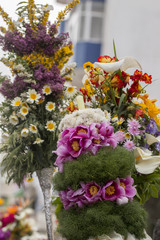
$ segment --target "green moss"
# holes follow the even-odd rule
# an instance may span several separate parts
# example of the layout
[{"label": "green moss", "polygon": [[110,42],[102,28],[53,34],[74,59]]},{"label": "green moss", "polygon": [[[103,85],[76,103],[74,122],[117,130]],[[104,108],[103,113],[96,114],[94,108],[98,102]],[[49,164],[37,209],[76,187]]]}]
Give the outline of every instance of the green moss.
[{"label": "green moss", "polygon": [[69,211],[64,210],[60,211],[58,215],[59,225],[58,231],[65,237],[69,240],[87,240],[90,236],[94,237],[99,236],[104,234],[108,235],[115,231],[121,234],[126,237],[128,232],[132,233],[139,239],[144,238],[145,218],[145,211],[141,208],[139,204],[133,202],[120,206],[112,202],[105,201],[103,202],[98,202],[89,206],[87,206],[81,209],[76,208],[68,210]]},{"label": "green moss", "polygon": [[80,182],[85,182],[85,183],[89,182],[94,181],[98,184],[103,185],[109,180],[113,180],[117,178],[117,177],[121,178],[125,178],[126,176],[131,174],[131,172],[134,167],[135,160],[134,159],[133,153],[129,151],[122,147],[118,147],[114,149],[109,148],[105,147],[100,149],[96,155],[92,155],[88,153],[82,155],[77,159],[70,162],[66,162],[64,165],[64,173],[57,173],[53,180],[54,188],[59,191],[64,190],[69,186],[74,189],[78,189],[80,186]]}]

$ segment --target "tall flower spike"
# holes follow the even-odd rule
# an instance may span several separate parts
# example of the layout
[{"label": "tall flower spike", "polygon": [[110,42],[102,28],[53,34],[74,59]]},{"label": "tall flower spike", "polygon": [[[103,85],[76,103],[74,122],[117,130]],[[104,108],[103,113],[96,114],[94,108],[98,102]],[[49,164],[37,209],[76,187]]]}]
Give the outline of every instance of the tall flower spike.
[{"label": "tall flower spike", "polygon": [[6,23],[8,26],[9,30],[13,30],[17,28],[15,26],[8,14],[3,10],[1,6],[0,7],[0,15],[1,15],[3,19]]},{"label": "tall flower spike", "polygon": [[35,29],[37,28],[34,22],[36,18],[35,13],[35,8],[34,10],[35,6],[34,0],[28,0],[28,16],[30,23],[31,26],[33,30],[37,30]]},{"label": "tall flower spike", "polygon": [[[49,16],[49,12],[51,11],[47,10],[49,11],[44,11],[44,13],[41,20],[41,24],[45,25],[45,27],[48,21]],[[45,6],[45,9],[48,5],[47,3]]]},{"label": "tall flower spike", "polygon": [[80,3],[80,0],[74,0],[66,6],[64,10],[59,12],[57,19],[55,22],[55,25],[58,27],[62,21],[63,21],[65,17],[76,5]]}]

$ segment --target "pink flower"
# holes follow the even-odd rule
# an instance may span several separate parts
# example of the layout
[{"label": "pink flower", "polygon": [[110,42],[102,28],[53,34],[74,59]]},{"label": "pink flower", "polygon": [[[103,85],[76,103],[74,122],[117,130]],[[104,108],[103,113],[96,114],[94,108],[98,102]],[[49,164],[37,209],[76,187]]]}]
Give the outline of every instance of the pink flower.
[{"label": "pink flower", "polygon": [[103,199],[111,201],[117,200],[115,199],[122,197],[120,196],[125,196],[125,192],[124,190],[117,182],[113,181],[109,181],[102,189],[102,195]]},{"label": "pink flower", "polygon": [[124,147],[129,150],[133,150],[135,147],[135,145],[133,141],[129,140],[128,140],[124,143]]},{"label": "pink flower", "polygon": [[132,186],[134,183],[133,177],[132,179],[131,176],[127,176],[126,178],[122,179],[118,179],[119,183],[120,186],[124,188],[125,192],[125,197],[127,197],[129,199],[133,199],[133,198],[136,194],[136,190],[135,186]]},{"label": "pink flower", "polygon": [[128,131],[131,135],[135,136],[133,135],[137,135],[141,133],[141,130],[138,128],[141,128],[141,126],[137,120],[133,119],[134,120],[128,120]]},{"label": "pink flower", "polygon": [[89,202],[97,202],[98,200],[102,200],[101,195],[101,187],[99,185],[94,182],[92,182],[85,184],[81,183],[82,189],[86,190],[85,191],[84,197],[85,195],[85,197],[88,201]]},{"label": "pink flower", "polygon": [[121,143],[125,140],[124,132],[120,131],[117,131],[115,134],[115,136],[118,142]]}]

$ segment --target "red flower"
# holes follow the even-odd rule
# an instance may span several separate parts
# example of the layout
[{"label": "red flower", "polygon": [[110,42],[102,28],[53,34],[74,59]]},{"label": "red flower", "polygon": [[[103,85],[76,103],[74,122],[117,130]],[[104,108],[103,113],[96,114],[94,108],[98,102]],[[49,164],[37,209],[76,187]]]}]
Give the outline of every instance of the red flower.
[{"label": "red flower", "polygon": [[142,74],[142,71],[136,70],[134,73],[134,75],[130,76],[131,79],[135,81],[143,81],[148,84],[150,84],[152,81],[151,82],[152,76],[147,74],[148,73]]},{"label": "red flower", "polygon": [[143,117],[144,115],[144,114],[143,110],[138,109],[137,111],[136,109],[135,115],[135,119],[137,119],[139,117]]},{"label": "red flower", "polygon": [[2,225],[2,227],[4,227],[11,223],[15,221],[14,214],[10,213],[12,214],[9,214],[1,219]]},{"label": "red flower", "polygon": [[97,62],[109,63],[113,60],[112,59],[110,56],[104,55],[106,56],[100,56],[97,60],[99,61]]}]

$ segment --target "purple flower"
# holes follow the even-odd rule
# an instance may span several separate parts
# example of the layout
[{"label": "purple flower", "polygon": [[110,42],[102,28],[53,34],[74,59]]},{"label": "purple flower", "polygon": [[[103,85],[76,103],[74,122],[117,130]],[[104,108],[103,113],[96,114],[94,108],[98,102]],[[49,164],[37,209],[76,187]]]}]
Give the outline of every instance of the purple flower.
[{"label": "purple flower", "polygon": [[81,189],[83,188],[76,190],[78,191],[75,191],[70,188],[66,189],[68,190],[62,191],[61,191],[59,195],[60,195],[61,200],[65,209],[67,210],[71,207],[75,206],[77,203],[78,207],[83,207],[84,204],[88,204],[86,203],[88,202],[84,196],[84,189]]},{"label": "purple flower", "polygon": [[124,190],[117,182],[113,181],[109,181],[102,189],[102,196],[104,200],[114,201],[115,200],[118,198],[122,197],[120,196],[125,196],[125,192]]},{"label": "purple flower", "polygon": [[133,135],[137,135],[141,133],[141,130],[139,129],[141,126],[137,120],[133,119],[134,120],[128,120],[128,131],[131,135],[135,136]]},{"label": "purple flower", "polygon": [[129,150],[133,150],[135,147],[135,145],[133,141],[129,140],[128,140],[124,143],[124,147]]},{"label": "purple flower", "polygon": [[132,186],[134,183],[133,177],[132,179],[131,176],[127,176],[126,178],[122,179],[118,179],[120,186],[124,189],[125,193],[125,197],[127,197],[129,199],[133,199],[133,198],[136,194],[136,188],[133,186]]},{"label": "purple flower", "polygon": [[158,129],[157,124],[156,124],[154,119],[150,119],[150,123],[146,126],[146,132],[150,134],[155,135],[158,131]]},{"label": "purple flower", "polygon": [[156,142],[158,143],[155,143],[156,150],[159,151],[160,151],[160,142]]},{"label": "purple flower", "polygon": [[77,136],[85,138],[90,138],[90,131],[89,127],[82,125],[78,125],[75,129],[72,135],[73,136],[77,135]]},{"label": "purple flower", "polygon": [[10,234],[11,234],[9,230],[5,232],[4,233],[0,227],[0,240],[8,240],[10,236]]},{"label": "purple flower", "polygon": [[85,193],[84,195],[86,199],[87,199],[89,203],[93,202],[97,202],[99,200],[101,201],[102,200],[101,195],[101,187],[97,184],[95,182],[91,182],[86,184],[82,183],[81,184],[83,190],[84,188]]},{"label": "purple flower", "polygon": [[122,143],[125,139],[124,133],[121,131],[117,131],[115,134],[115,136],[117,140],[118,143]]}]

